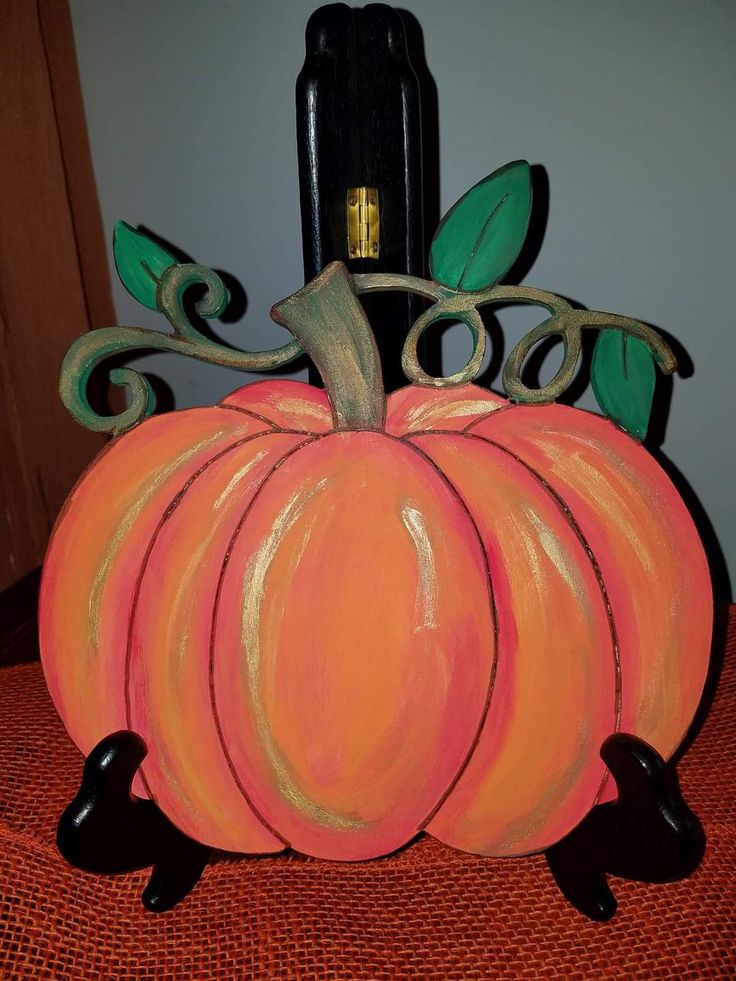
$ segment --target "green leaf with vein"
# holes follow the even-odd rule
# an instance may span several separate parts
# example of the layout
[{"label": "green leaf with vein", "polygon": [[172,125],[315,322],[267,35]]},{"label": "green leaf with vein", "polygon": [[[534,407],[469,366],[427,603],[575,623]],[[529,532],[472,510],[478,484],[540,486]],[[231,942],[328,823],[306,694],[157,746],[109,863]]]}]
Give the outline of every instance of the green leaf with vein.
[{"label": "green leaf with vein", "polygon": [[601,331],[595,345],[591,369],[591,381],[595,396],[601,409],[614,421],[638,440],[643,440],[647,433],[656,383],[655,357],[652,351],[645,342],[619,329],[608,328]]},{"label": "green leaf with vein", "polygon": [[434,280],[451,289],[466,292],[479,291],[493,286],[508,272],[520,253],[528,228],[531,206],[531,177],[529,163],[517,160],[502,167],[469,190],[447,213],[437,229],[430,248],[430,271]]},{"label": "green leaf with vein", "polygon": [[157,310],[157,287],[162,274],[171,266],[177,263],[176,258],[152,240],[123,221],[117,221],[115,228],[113,242],[113,251],[116,268],[121,281],[130,294],[142,304],[153,310]]}]

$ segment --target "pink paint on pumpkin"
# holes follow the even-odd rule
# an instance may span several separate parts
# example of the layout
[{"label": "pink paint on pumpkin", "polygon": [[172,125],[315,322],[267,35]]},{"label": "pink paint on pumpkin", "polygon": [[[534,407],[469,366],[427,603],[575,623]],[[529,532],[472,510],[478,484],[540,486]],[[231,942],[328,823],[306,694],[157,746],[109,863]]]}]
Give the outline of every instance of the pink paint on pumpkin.
[{"label": "pink paint on pumpkin", "polygon": [[333,416],[328,397],[324,390],[299,381],[280,379],[252,383],[242,387],[229,395],[220,403],[223,407],[234,408],[249,412],[268,420],[277,427],[316,433],[326,433],[333,429]]},{"label": "pink paint on pumpkin", "polygon": [[386,401],[386,432],[400,436],[410,433],[432,430],[461,430],[481,417],[511,405],[508,400],[488,390],[472,384],[435,389],[417,385],[409,385],[390,394]]},{"label": "pink paint on pumpkin", "polygon": [[126,642],[131,603],[143,559],[156,526],[171,500],[209,458],[246,435],[268,428],[261,422],[245,415],[208,408],[181,411],[150,419],[110,444],[82,476],[69,497],[52,534],[42,579],[39,628],[43,665],[49,690],[75,743],[87,754],[102,737],[126,726],[125,695]]},{"label": "pink paint on pumpkin", "polygon": [[[581,677],[572,680],[589,746],[610,730],[611,652],[603,637],[600,603],[610,595],[623,673],[621,719],[663,751],[677,744],[698,703],[708,652],[710,593],[702,550],[679,497],[646,452],[605,420],[559,406],[516,407],[471,385],[450,394],[412,385],[387,400],[390,428],[470,429],[486,447],[451,460],[452,436],[417,437],[447,459],[449,481],[416,453],[408,464],[398,441],[370,433],[332,435],[300,450],[265,475],[221,577],[212,665],[220,748],[232,765],[243,817],[242,838],[231,818],[183,817],[176,809],[201,788],[192,784],[177,805],[178,782],[165,772],[171,761],[164,733],[172,706],[157,666],[148,664],[134,624],[130,709],[163,751],[150,757],[151,778],[172,817],[205,839],[252,851],[280,848],[284,838],[304,851],[333,858],[364,858],[399,846],[429,819],[429,831],[462,847],[493,854],[532,850],[564,833],[577,809],[584,809],[601,762],[591,759],[551,817],[539,805],[524,829],[523,800],[511,800],[508,813],[483,827],[497,790],[473,812],[472,796],[497,782],[502,759],[543,799],[549,768],[536,777],[519,765],[570,732],[571,702],[556,698],[556,721],[534,735],[535,710],[514,708],[524,671],[529,664],[545,666],[533,634],[540,622],[563,638],[554,650],[564,654],[565,638],[585,636],[587,607],[595,635],[578,645],[588,670],[603,672],[593,694],[580,695]],[[78,485],[56,530],[44,572],[41,623],[44,664],[54,698],[77,743],[85,750],[118,726],[125,695],[121,646],[141,568],[152,584],[141,592],[140,617],[154,617],[157,583],[186,571],[187,541],[169,543],[179,559],[164,562],[165,527],[187,505],[195,522],[200,493],[213,493],[219,453],[261,431],[278,440],[272,420],[303,433],[329,431],[325,393],[296,382],[263,382],[232,393],[222,409],[189,410],[149,421],[112,444]],[[519,597],[528,568],[515,544],[496,545],[515,508],[549,509],[539,531],[576,560],[570,564],[585,580],[583,610],[566,612],[565,590],[552,589],[535,619]],[[309,501],[267,563],[271,576],[255,635],[264,669],[256,686],[247,660],[253,648],[243,642],[243,585],[252,586],[252,559],[308,485],[324,492],[331,510]],[[500,596],[496,715],[489,711],[477,745],[495,650],[485,561],[489,561]],[[676,708],[674,721],[656,723],[656,699],[662,674]],[[90,601],[105,605],[105,644],[89,643]],[[233,791],[210,740],[197,766],[207,792],[206,758],[217,759],[218,781]],[[210,616],[197,610],[190,623],[198,636],[207,630]],[[663,611],[669,643],[661,656],[655,647]],[[212,568],[202,569],[203,600],[212,596]],[[185,739],[187,703],[172,715]],[[128,552],[118,558],[116,532],[122,527]],[[520,719],[532,722],[527,744],[513,736],[523,730]],[[104,551],[112,544],[115,551],[111,583]],[[370,661],[377,637],[387,661]],[[656,581],[652,608],[639,600]],[[617,503],[622,495],[636,511],[627,517]],[[189,660],[200,685],[203,660]],[[432,630],[426,612],[433,604],[439,615]],[[669,595],[680,596],[678,609],[665,608]],[[206,703],[192,691],[197,715]],[[109,487],[104,510],[94,507]],[[493,481],[508,473],[504,491]],[[210,533],[225,534],[216,519]],[[404,487],[417,497],[408,505]],[[185,771],[186,753],[175,765]]]},{"label": "pink paint on pumpkin", "polygon": [[412,437],[411,442],[431,457],[450,480],[475,517],[487,553],[498,621],[498,658],[493,693],[477,747],[464,772],[427,831],[456,848],[489,855],[519,854],[544,849],[571,830],[591,808],[605,772],[598,748],[614,728],[616,675],[610,624],[595,572],[574,529],[556,501],[527,469],[507,453],[467,434],[437,434]]},{"label": "pink paint on pumpkin", "polygon": [[[561,405],[543,406],[522,406],[472,425],[469,430],[509,449],[547,481],[569,508],[595,557],[610,601],[621,668],[621,730],[640,736],[668,759],[682,740],[700,700],[708,665],[712,624],[712,595],[706,558],[693,521],[668,477],[646,450],[605,418]],[[615,797],[615,787],[609,782],[601,799]]]},{"label": "pink paint on pumpkin", "polygon": [[383,854],[405,843],[440,802],[466,761],[483,714],[494,655],[493,625],[485,564],[475,528],[462,505],[431,465],[398,442],[376,433],[339,433],[305,446],[279,465],[254,502],[235,537],[221,584],[213,643],[214,691],[223,741],[246,794],[271,827],[301,852],[336,859],[361,859]]},{"label": "pink paint on pumpkin", "polygon": [[242,514],[278,461],[308,438],[300,435],[271,432],[250,437],[210,461],[162,520],[151,541],[132,612],[128,656],[128,726],[143,736],[151,750],[142,767],[146,784],[159,807],[190,837],[218,849],[253,853],[280,850],[284,844],[269,831],[244,798],[224,755],[213,715],[209,678],[209,646],[217,587],[230,541]]}]

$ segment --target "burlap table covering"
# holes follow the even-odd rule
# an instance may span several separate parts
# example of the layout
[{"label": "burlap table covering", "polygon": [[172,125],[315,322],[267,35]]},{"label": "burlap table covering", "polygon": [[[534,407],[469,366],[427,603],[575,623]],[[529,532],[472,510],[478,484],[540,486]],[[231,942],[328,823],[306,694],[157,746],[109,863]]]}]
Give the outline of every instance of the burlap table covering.
[{"label": "burlap table covering", "polygon": [[188,979],[313,979],[381,981],[479,979],[673,979],[736,978],[736,606],[720,641],[722,667],[713,706],[679,766],[682,790],[704,824],[708,844],[703,866],[686,882],[655,886],[611,880],[621,908],[607,925],[588,922],[562,900],[541,856],[515,860],[486,860],[455,852],[424,836],[396,855],[366,863],[340,865],[291,855],[256,859],[221,858],[209,866],[192,895],[177,910],[158,916],[147,913],[138,901],[148,873],[101,878],[75,871],[60,858],[54,847],[55,824],[63,807],[76,791],[82,763],[50,704],[38,662],[4,669],[0,675],[0,976],[5,979],[62,979],[72,981],[184,981]]}]

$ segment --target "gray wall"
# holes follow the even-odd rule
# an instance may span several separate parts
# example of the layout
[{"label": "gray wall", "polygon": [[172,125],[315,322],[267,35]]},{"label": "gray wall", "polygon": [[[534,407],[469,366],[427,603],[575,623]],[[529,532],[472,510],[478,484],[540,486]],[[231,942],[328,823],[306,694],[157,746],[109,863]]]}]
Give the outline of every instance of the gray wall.
[{"label": "gray wall", "polygon": [[[727,297],[736,275],[734,251],[736,132],[733,113],[736,75],[736,4],[731,0],[493,0],[416,0],[405,4],[423,26],[427,62],[439,92],[441,209],[502,162],[522,157],[546,167],[551,184],[549,221],[543,248],[525,281],[567,295],[592,308],[621,312],[663,327],[685,347],[695,367],[691,378],[676,378],[663,451],[693,487],[719,538],[733,577],[736,572],[734,397],[736,314]],[[206,263],[235,272],[248,292],[248,311],[241,323],[216,329],[233,344],[258,348],[281,344],[285,332],[268,321],[270,304],[302,285],[294,117],[294,79],[303,59],[303,28],[315,2],[276,0],[70,0],[103,219],[109,231],[117,218],[144,224]],[[242,382],[242,374],[157,354],[142,362],[171,385],[179,406],[209,403]],[[118,322],[160,327],[162,319],[139,306],[116,285]],[[470,345],[458,326],[444,336],[445,368],[457,366]],[[501,317],[509,346],[532,322],[529,311],[504,311]],[[590,391],[578,404],[595,407]],[[718,591],[725,596],[726,582],[718,574]]]}]

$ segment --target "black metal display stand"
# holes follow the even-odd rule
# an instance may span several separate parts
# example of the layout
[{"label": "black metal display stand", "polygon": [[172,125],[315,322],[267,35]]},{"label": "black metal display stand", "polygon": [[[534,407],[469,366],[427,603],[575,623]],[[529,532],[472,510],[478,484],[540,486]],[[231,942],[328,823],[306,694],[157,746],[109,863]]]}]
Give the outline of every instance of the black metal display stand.
[{"label": "black metal display stand", "polygon": [[602,746],[601,755],[616,783],[618,794],[617,800],[594,807],[582,822],[562,840],[546,852],[547,862],[559,888],[571,904],[592,920],[608,920],[614,915],[617,905],[606,879],[607,874],[641,882],[660,883],[687,877],[698,866],[704,853],[705,841],[702,826],[680,794],[674,766],[668,766],[657,752],[641,740],[631,735],[619,733],[609,737]]},{"label": "black metal display stand", "polygon": [[142,897],[143,904],[152,912],[163,912],[171,909],[187,896],[199,879],[206,865],[211,850],[187,837],[172,824],[152,801],[135,797],[131,791],[132,781],[146,754],[145,743],[136,733],[123,730],[104,738],[87,757],[79,792],[61,815],[57,832],[57,845],[62,856],[74,866],[88,872],[116,874],[152,867],[152,875]]},{"label": "black metal display stand", "polygon": [[[704,836],[699,822],[681,796],[673,767],[666,766],[660,755],[636,737],[619,733],[605,740],[601,753],[617,784],[618,800],[595,807],[571,833],[546,852],[547,861],[560,890],[574,907],[593,920],[607,920],[616,912],[616,901],[606,881],[607,874],[644,882],[668,882],[688,876],[698,865],[704,852]],[[73,865],[88,872],[116,874],[152,867],[152,875],[141,900],[151,912],[166,912],[187,896],[199,880],[211,850],[193,841],[173,826],[153,802],[132,796],[131,783],[147,752],[142,739],[131,731],[121,731],[102,740],[86,760],[80,791],[59,819],[57,838],[60,853]]]}]

